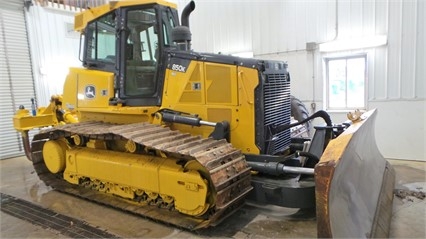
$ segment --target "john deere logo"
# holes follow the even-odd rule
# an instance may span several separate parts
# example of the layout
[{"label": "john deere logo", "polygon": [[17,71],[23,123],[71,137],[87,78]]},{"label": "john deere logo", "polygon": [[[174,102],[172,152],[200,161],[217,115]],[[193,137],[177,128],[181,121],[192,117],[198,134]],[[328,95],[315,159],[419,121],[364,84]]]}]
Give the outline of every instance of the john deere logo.
[{"label": "john deere logo", "polygon": [[85,87],[85,96],[90,99],[95,98],[96,94],[96,90],[95,86],[91,85],[89,85]]}]

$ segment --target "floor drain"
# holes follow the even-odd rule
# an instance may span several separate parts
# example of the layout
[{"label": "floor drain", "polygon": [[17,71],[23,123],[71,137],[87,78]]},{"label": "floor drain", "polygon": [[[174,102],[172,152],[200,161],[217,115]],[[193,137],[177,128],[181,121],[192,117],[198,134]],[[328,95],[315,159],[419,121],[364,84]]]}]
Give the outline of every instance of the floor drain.
[{"label": "floor drain", "polygon": [[95,227],[91,226],[87,222],[60,214],[49,209],[43,208],[37,205],[21,199],[0,192],[1,202],[1,211],[16,217],[47,229],[47,228],[55,230],[65,236],[72,238],[118,238],[117,236]]}]

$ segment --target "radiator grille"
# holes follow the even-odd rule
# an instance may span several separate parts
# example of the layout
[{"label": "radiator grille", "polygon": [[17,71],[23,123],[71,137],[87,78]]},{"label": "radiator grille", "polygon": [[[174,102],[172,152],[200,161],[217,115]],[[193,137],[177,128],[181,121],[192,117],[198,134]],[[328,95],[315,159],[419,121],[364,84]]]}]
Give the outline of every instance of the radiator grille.
[{"label": "radiator grille", "polygon": [[[267,74],[266,79],[264,85],[264,102],[264,114],[263,114],[265,126],[272,125],[278,125],[289,124],[291,115],[290,96],[290,82],[287,74]],[[290,143],[290,130],[286,130],[273,136],[268,152],[270,154],[274,154],[282,151],[289,147]]]}]

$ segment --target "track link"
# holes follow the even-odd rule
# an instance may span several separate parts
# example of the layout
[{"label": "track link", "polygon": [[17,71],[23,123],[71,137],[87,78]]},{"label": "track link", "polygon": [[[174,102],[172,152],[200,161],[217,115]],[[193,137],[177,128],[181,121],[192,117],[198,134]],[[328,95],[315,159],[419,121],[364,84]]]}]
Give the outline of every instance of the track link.
[{"label": "track link", "polygon": [[[43,131],[34,136],[31,146],[34,167],[40,179],[56,190],[129,212],[183,228],[193,230],[216,225],[234,211],[243,205],[245,197],[252,188],[250,184],[250,170],[241,151],[234,148],[224,140],[206,139],[177,131],[173,131],[167,127],[145,123],[139,123],[123,125],[119,125],[100,122],[81,122],[83,123],[71,124],[57,127]],[[43,159],[42,149],[45,142],[63,137],[69,137],[76,134],[90,139],[115,140],[122,139],[131,140],[138,145],[164,154],[171,158],[187,160],[197,160],[206,170],[210,178],[211,186],[217,194],[215,206],[201,217],[193,217],[179,213],[175,210],[169,210],[155,206],[146,205],[127,199],[100,192],[69,183],[63,179],[62,173],[52,174],[47,168]]]}]

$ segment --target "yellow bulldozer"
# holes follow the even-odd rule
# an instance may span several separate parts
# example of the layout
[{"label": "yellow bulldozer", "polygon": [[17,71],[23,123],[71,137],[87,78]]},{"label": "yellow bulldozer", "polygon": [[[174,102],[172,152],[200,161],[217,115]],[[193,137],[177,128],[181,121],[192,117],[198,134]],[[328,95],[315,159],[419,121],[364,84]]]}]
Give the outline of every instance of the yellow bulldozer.
[{"label": "yellow bulldozer", "polygon": [[[83,11],[75,16],[75,30],[81,32],[82,68],[71,68],[65,82],[63,95],[54,95],[49,106],[28,110],[22,105],[14,117],[14,127],[21,132],[26,155],[32,162],[40,179],[56,190],[184,228],[193,230],[216,225],[241,207],[246,200],[295,208],[317,208],[318,237],[384,237],[388,234],[392,207],[394,171],[378,151],[374,137],[375,110],[353,117],[352,123],[334,124],[324,110],[308,116],[306,111],[298,112],[299,117],[295,122],[290,116],[302,107],[290,94],[290,76],[285,62],[242,58],[226,55],[194,52],[191,48],[191,33],[189,29],[189,15],[196,8],[193,0],[183,9],[180,24],[176,5],[162,0],[135,0],[131,1],[112,1],[108,4]],[[326,124],[316,127],[314,137],[299,137],[300,132],[311,128],[308,122],[317,117],[323,118]],[[36,128],[44,128],[30,140],[28,131]]]}]

